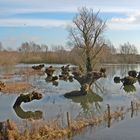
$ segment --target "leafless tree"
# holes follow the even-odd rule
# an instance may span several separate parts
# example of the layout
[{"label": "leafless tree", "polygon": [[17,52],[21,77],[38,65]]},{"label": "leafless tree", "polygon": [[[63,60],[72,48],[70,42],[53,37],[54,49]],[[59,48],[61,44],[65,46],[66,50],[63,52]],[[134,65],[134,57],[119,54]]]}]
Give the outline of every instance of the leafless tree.
[{"label": "leafless tree", "polygon": [[3,49],[3,46],[1,41],[0,43],[0,51],[4,50]]},{"label": "leafless tree", "polygon": [[[79,9],[79,13],[73,18],[73,25],[69,28],[70,38],[71,41],[73,46],[80,50],[79,52],[83,52],[81,54],[84,59],[84,68],[86,69],[84,73],[81,73],[84,71],[80,68],[79,67],[79,71],[74,71],[73,74],[75,79],[80,83],[81,87],[80,94],[86,94],[92,91],[91,88],[90,88],[93,83],[100,78],[105,76],[105,69],[101,69],[100,71],[93,71],[93,62],[96,58],[104,46],[105,44],[105,42],[103,38],[103,33],[105,29],[106,25],[106,22],[102,20],[99,16],[99,12],[95,13],[94,13],[92,9],[87,9],[86,7],[82,7],[84,8]],[[73,91],[71,94],[73,95]]]},{"label": "leafless tree", "polygon": [[122,62],[128,63],[132,63],[136,61],[136,56],[138,53],[138,51],[135,45],[131,44],[128,42],[126,43],[125,43],[122,45],[120,45],[120,48],[119,48],[122,59]]},{"label": "leafless tree", "polygon": [[128,42],[126,43],[125,43],[122,45],[120,45],[120,53],[123,54],[127,55],[132,54],[137,54],[138,52],[136,47],[134,46],[136,45],[131,44]]},{"label": "leafless tree", "polygon": [[115,55],[116,55],[117,51],[114,45],[112,44],[110,40],[107,40],[105,44],[100,53],[99,57],[99,61],[102,63],[115,63],[116,62],[117,64],[117,59],[114,59]]},{"label": "leafless tree", "polygon": [[94,13],[92,9],[87,9],[86,7],[82,7],[84,8],[79,9],[79,13],[75,16],[73,20],[73,24],[69,29],[70,35],[70,39],[73,43],[74,47],[79,47],[77,48],[82,49],[82,54],[84,58],[85,56],[85,64],[86,72],[89,72],[93,70],[93,62],[103,47],[105,43],[104,44],[103,33],[104,31],[106,26],[106,22],[102,20],[99,16],[99,12],[95,13]]}]

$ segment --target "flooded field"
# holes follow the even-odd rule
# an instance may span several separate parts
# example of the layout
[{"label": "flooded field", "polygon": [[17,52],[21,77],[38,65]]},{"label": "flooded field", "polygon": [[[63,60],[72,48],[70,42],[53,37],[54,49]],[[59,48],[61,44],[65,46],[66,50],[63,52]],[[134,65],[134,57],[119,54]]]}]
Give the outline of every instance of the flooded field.
[{"label": "flooded field", "polygon": [[[36,120],[44,120],[49,121],[53,119],[60,119],[63,125],[67,125],[66,122],[66,113],[68,112],[73,120],[77,118],[82,116],[87,117],[91,115],[99,115],[107,109],[107,104],[110,104],[111,109],[115,109],[117,107],[131,107],[131,101],[140,100],[140,87],[139,82],[135,82],[134,86],[126,89],[121,83],[116,84],[113,80],[115,76],[123,77],[127,75],[128,70],[133,70],[140,71],[140,65],[103,65],[106,69],[106,73],[107,77],[106,78],[102,78],[96,82],[97,83],[93,86],[94,96],[85,96],[74,98],[68,99],[64,97],[64,94],[71,91],[78,90],[80,87],[79,83],[75,80],[72,82],[59,80],[58,85],[54,85],[45,81],[46,75],[41,73],[40,74],[36,73],[28,75],[24,73],[30,70],[32,65],[27,65],[21,64],[11,67],[0,67],[0,80],[7,83],[10,82],[25,82],[31,84],[31,86],[27,91],[27,89],[17,92],[11,93],[10,91],[5,93],[0,92],[0,121],[5,121],[6,119],[10,119],[15,121],[19,123],[24,120],[29,120],[27,121]],[[135,113],[132,117],[132,113],[128,113],[124,120],[116,121],[111,124],[110,128],[108,128],[108,124],[102,124],[99,126],[84,129],[79,135],[74,136],[73,140],[89,139],[89,140],[94,138],[101,140],[107,140],[111,139],[112,135],[114,135],[114,140],[117,140],[116,135],[117,135],[116,131],[119,133],[121,129],[126,130],[131,131],[129,124],[129,121],[133,127],[133,129],[136,125],[135,129],[139,129],[140,125],[137,125],[137,122],[140,122],[140,118],[139,113]],[[35,100],[29,103],[24,103],[17,109],[13,109],[13,105],[17,97],[20,93],[29,92],[33,91],[33,90],[37,91],[43,94],[43,98],[40,100]],[[61,65],[52,65],[57,69],[55,74],[59,75]],[[126,131],[117,139],[129,139],[125,135]],[[135,130],[136,136],[135,134],[137,140],[138,134]],[[47,63],[44,67],[48,67]]]}]

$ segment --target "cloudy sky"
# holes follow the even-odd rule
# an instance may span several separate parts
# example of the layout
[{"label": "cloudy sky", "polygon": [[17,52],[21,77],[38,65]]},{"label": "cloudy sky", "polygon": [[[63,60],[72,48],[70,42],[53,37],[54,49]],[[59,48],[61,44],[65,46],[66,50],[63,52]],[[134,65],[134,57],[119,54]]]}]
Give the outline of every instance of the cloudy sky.
[{"label": "cloudy sky", "polygon": [[11,48],[16,48],[20,46],[22,42],[29,41],[33,41],[40,44],[46,44],[50,47],[54,45],[65,45],[68,40],[68,32],[66,28],[71,22],[78,8],[83,7],[92,8],[96,12],[100,10],[100,17],[107,20],[107,29],[105,33],[107,39],[108,39],[117,47],[122,44],[128,41],[136,46],[140,53],[140,38],[139,40],[140,34],[140,1],[138,0],[96,0],[0,0],[0,40],[4,47]]}]

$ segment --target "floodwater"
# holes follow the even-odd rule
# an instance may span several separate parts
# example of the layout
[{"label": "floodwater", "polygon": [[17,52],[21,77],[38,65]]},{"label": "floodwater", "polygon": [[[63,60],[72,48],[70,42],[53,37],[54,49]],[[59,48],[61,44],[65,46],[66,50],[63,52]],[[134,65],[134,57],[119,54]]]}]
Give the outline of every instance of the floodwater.
[{"label": "floodwater", "polygon": [[[108,103],[112,108],[116,108],[118,106],[130,106],[132,100],[136,100],[140,98],[140,86],[138,82],[132,87],[127,90],[123,87],[122,83],[116,84],[113,80],[114,77],[117,76],[123,77],[127,75],[128,70],[135,70],[140,71],[140,64],[134,65],[110,65],[104,65],[106,68],[106,73],[107,77],[99,79],[93,87],[94,96],[84,97],[80,97],[69,99],[65,98],[64,94],[71,91],[78,90],[80,87],[79,83],[75,80],[72,82],[59,80],[58,85],[54,85],[45,81],[46,75],[27,75],[29,76],[14,75],[9,79],[4,79],[4,81],[1,79],[4,83],[9,80],[12,81],[18,81],[23,80],[28,82],[32,84],[34,88],[33,90],[39,91],[43,94],[43,98],[40,100],[35,100],[29,103],[24,103],[18,108],[14,110],[12,107],[18,95],[16,94],[9,94],[11,93],[4,94],[0,91],[0,121],[4,121],[7,119],[11,119],[17,122],[21,122],[21,121],[30,119],[31,118],[35,120],[44,120],[61,119],[63,124],[66,125],[66,113],[69,112],[71,119],[75,119],[80,116],[84,116],[85,117],[91,114],[100,114],[106,110]],[[140,139],[140,135],[138,130],[140,129],[140,117],[139,112],[132,117],[131,114],[128,114],[125,119],[119,121],[113,122],[109,129],[106,123],[99,126],[84,129],[80,134],[75,135],[72,139],[77,140],[121,140],[132,140],[130,139],[138,140]],[[21,64],[14,67],[6,68],[0,67],[0,77],[5,72],[9,73],[13,73],[21,69],[29,69],[33,65],[27,65]],[[63,65],[53,65],[56,69],[57,76],[60,72],[60,67]],[[47,63],[45,66],[48,67]]]}]

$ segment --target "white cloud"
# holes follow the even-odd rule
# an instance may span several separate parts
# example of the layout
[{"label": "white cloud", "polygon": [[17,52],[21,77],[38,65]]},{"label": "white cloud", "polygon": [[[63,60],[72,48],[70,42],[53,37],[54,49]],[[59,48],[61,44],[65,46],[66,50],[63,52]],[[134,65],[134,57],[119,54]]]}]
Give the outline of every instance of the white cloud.
[{"label": "white cloud", "polygon": [[115,30],[137,30],[135,29],[140,30],[140,11],[138,11],[136,12],[130,13],[125,16],[127,17],[121,18],[112,18],[108,23],[109,28]]},{"label": "white cloud", "polygon": [[[68,7],[70,6],[61,7],[63,6],[59,7],[44,7],[38,8],[34,7],[22,8],[15,7],[17,8],[0,8],[1,13],[0,14],[0,15],[4,15],[4,16],[17,14],[26,13],[31,13],[46,12],[68,12],[66,13],[71,12],[77,12],[78,10],[78,8],[82,7],[85,5],[78,6],[75,5],[75,6]],[[107,12],[122,13],[135,12],[139,12],[140,10],[138,9],[126,7],[122,7],[108,6],[100,6],[96,5],[90,6],[92,5],[86,5],[87,8],[91,8],[96,12],[100,10],[100,12]]]},{"label": "white cloud", "polygon": [[80,0],[50,0],[19,0],[1,0],[0,3],[0,11],[1,11],[0,15],[23,13],[42,12],[76,12],[77,10],[77,8],[85,6],[89,8],[93,8],[96,11],[100,10],[102,12],[132,12],[137,11],[140,9],[139,4],[140,6],[140,2],[137,0],[132,0],[134,1],[128,0],[124,0],[126,1],[119,0],[115,2],[113,1],[115,0],[110,0],[106,1],[102,0]]},{"label": "white cloud", "polygon": [[112,30],[140,30],[140,24],[129,24],[119,23],[121,24],[117,23],[108,23],[108,28]]},{"label": "white cloud", "polygon": [[117,29],[115,30],[121,29],[125,29],[125,30],[129,29],[139,28],[138,24],[140,20],[140,1],[138,0],[124,0],[126,1],[119,0],[115,2],[112,0],[105,1],[103,0],[75,0],[47,0],[41,0],[37,1],[33,0],[28,1],[28,0],[17,0],[1,0],[0,3],[0,18],[0,26],[36,26],[47,27],[60,26],[64,26],[64,27],[71,21],[61,20],[37,19],[38,17],[35,19],[22,19],[22,16],[20,19],[10,18],[8,18],[12,15],[23,13],[28,13],[49,12],[76,12],[79,7],[85,6],[89,8],[94,8],[92,9],[96,11],[95,12],[99,10],[102,12],[112,12],[119,13],[128,14],[126,18],[112,18],[108,23],[110,29]]},{"label": "white cloud", "polygon": [[128,14],[126,18],[113,18],[112,17],[111,22],[120,23],[134,23],[138,21],[139,21],[140,17],[140,12],[133,12],[135,13],[130,13],[129,16]]}]

